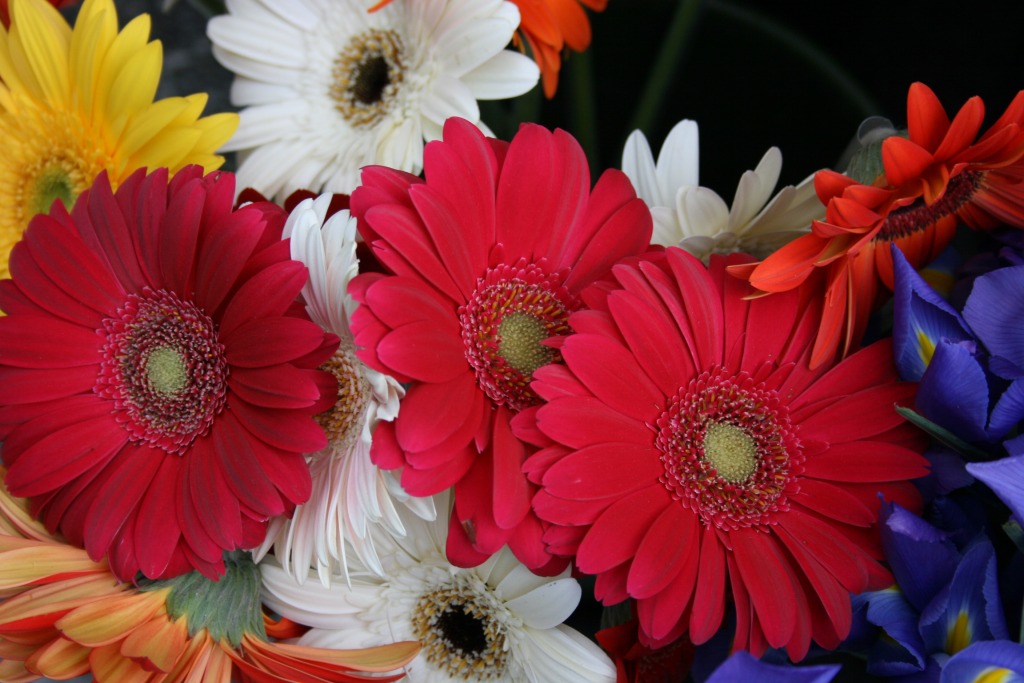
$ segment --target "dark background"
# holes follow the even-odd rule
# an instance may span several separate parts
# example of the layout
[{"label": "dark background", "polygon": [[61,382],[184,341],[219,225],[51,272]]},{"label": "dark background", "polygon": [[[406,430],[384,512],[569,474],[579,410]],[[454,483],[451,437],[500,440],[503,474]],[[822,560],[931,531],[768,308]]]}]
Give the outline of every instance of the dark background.
[{"label": "dark background", "polygon": [[[861,2],[768,2],[761,0],[610,0],[606,12],[591,15],[594,37],[590,52],[567,59],[556,98],[546,102],[536,92],[517,103],[484,103],[485,121],[502,137],[509,137],[523,118],[570,130],[583,140],[595,171],[619,166],[623,143],[635,124],[637,104],[675,15],[692,10],[693,21],[687,38],[677,45],[680,56],[662,104],[654,110],[644,131],[656,152],[671,126],[684,117],[697,120],[701,136],[701,182],[730,200],[740,174],[755,165],[770,145],[779,146],[784,156],[782,182],[796,182],[819,168],[834,165],[865,116],[878,113],[903,126],[908,85],[918,79],[933,88],[951,116],[971,96],[980,94],[987,106],[987,122],[993,121],[1024,85],[1024,3],[983,0],[957,3],[866,0]],[[212,96],[208,111],[227,110],[230,75],[212,57],[204,34],[206,15],[189,0],[179,0],[167,14],[160,11],[164,0],[118,0],[122,21],[146,10],[153,14],[153,35],[165,43],[165,70],[161,96],[206,91]]]}]

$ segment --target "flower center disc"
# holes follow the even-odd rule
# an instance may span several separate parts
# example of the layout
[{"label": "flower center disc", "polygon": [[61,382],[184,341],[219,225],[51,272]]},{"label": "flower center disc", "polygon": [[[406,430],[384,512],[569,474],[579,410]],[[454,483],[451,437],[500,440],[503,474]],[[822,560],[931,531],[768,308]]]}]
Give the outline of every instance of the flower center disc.
[{"label": "flower center disc", "polygon": [[333,80],[329,92],[336,108],[352,127],[367,127],[375,125],[388,113],[395,100],[395,95],[404,78],[403,52],[401,39],[395,31],[370,30],[353,37],[336,58],[332,72]]},{"label": "flower center disc", "polygon": [[31,190],[28,198],[30,215],[42,213],[48,213],[54,201],[60,199],[66,208],[70,210],[77,195],[76,184],[70,173],[61,164],[57,163],[45,167],[39,172],[31,186]]},{"label": "flower center disc", "polygon": [[656,445],[661,452],[665,472],[661,479],[663,484],[681,504],[697,513],[705,524],[728,529],[770,524],[775,513],[788,510],[788,497],[798,490],[797,476],[804,460],[802,447],[778,394],[753,381],[746,373],[731,375],[720,367],[703,374],[678,391],[657,421]]},{"label": "flower center disc", "polygon": [[369,382],[360,370],[361,365],[351,350],[342,348],[319,369],[334,375],[338,385],[337,400],[331,409],[314,417],[325,431],[331,443],[339,447],[351,445],[360,435],[362,422],[361,418],[366,406],[371,388]]},{"label": "flower center disc", "polygon": [[496,404],[508,406],[517,411],[537,403],[539,399],[529,386],[534,371],[547,364],[561,361],[558,351],[541,343],[548,338],[569,333],[568,315],[579,307],[578,301],[562,284],[565,273],[548,274],[541,264],[528,264],[522,259],[515,266],[500,266],[491,270],[479,280],[477,288],[467,303],[458,310],[468,363],[474,368],[479,386]]},{"label": "flower center disc", "polygon": [[121,424],[131,435],[133,441],[148,443],[171,453],[183,453],[194,440],[207,432],[214,419],[225,407],[228,366],[213,321],[191,302],[182,301],[175,293],[162,290],[155,292],[146,288],[141,296],[131,294],[116,317],[103,320],[107,338],[95,392],[113,401]]},{"label": "flower center disc", "polygon": [[965,204],[971,200],[983,178],[984,173],[968,170],[951,177],[944,194],[929,207],[921,198],[906,206],[896,208],[889,213],[874,241],[890,241],[899,239],[927,229],[942,219],[955,213]]},{"label": "flower center disc", "polygon": [[714,468],[719,476],[732,483],[742,483],[748,480],[757,468],[757,453],[755,441],[743,430],[727,423],[711,422],[706,428],[703,446],[705,460]]},{"label": "flower center disc", "polygon": [[470,681],[502,678],[506,674],[508,658],[506,628],[477,597],[470,588],[457,586],[439,589],[420,598],[413,613],[413,630],[423,649],[427,661],[453,678]]}]

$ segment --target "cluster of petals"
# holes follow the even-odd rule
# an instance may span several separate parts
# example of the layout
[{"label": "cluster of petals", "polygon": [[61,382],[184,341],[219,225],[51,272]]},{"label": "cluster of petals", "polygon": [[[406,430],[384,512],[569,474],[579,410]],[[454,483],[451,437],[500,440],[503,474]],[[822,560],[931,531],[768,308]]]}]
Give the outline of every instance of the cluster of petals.
[{"label": "cluster of petals", "polygon": [[811,175],[795,186],[785,186],[772,196],[782,170],[782,154],[777,147],[770,148],[754,169],[744,172],[739,180],[731,207],[714,190],[699,185],[699,139],[697,122],[684,119],[676,124],[665,139],[656,162],[645,136],[638,130],[630,134],[623,149],[622,168],[637,189],[637,193],[650,206],[654,223],[653,243],[665,246],[677,245],[706,261],[710,253],[729,253],[739,251],[763,258],[793,239],[808,232],[812,221],[824,217],[825,208],[816,195]]},{"label": "cluster of petals", "polygon": [[908,93],[908,138],[894,135],[881,142],[882,175],[863,182],[828,170],[817,173],[814,183],[819,197],[827,207],[825,219],[814,223],[811,232],[786,245],[760,263],[734,270],[762,292],[783,292],[808,283],[826,288],[821,327],[812,358],[814,366],[828,361],[838,350],[844,355],[858,347],[870,313],[894,281],[890,244],[896,244],[916,269],[925,265],[948,245],[959,221],[975,229],[988,229],[1000,223],[1024,228],[1024,92],[1018,94],[999,118],[981,137],[977,137],[984,118],[984,105],[978,96],[968,100],[951,121],[933,91],[923,84],[914,83]]},{"label": "cluster of petals", "polygon": [[[404,668],[408,683],[449,683],[473,681],[500,683],[611,683],[616,679],[614,666],[598,645],[564,623],[578,606],[583,591],[568,567],[551,576],[538,576],[515,559],[506,547],[475,568],[461,568],[450,563],[445,553],[448,525],[444,515],[428,522],[403,509],[398,510],[408,531],[404,537],[389,536],[378,527],[370,531],[378,537],[383,573],[372,572],[356,558],[350,558],[350,583],[336,582],[329,587],[311,581],[300,587],[272,558],[261,563],[265,604],[288,619],[311,627],[296,644],[323,648],[374,648],[398,641],[416,642],[422,647],[418,655]],[[433,496],[436,508],[446,512],[451,502],[449,492]]]},{"label": "cluster of petals", "polygon": [[290,244],[292,257],[307,266],[311,274],[300,295],[312,320],[340,339],[338,350],[323,368],[329,368],[339,384],[335,406],[317,418],[327,433],[328,447],[308,457],[313,486],[309,501],[297,507],[290,519],[280,516],[271,520],[266,539],[255,554],[259,558],[272,547],[285,568],[302,582],[311,566],[316,568],[321,581],[329,584],[334,575],[347,576],[346,543],[373,572],[382,571],[369,529],[376,524],[400,536],[405,532],[395,507],[402,505],[412,506],[420,516],[434,518],[431,500],[406,495],[394,475],[373,465],[370,455],[372,433],[378,422],[394,420],[405,391],[395,379],[369,368],[357,359],[349,320],[357,305],[347,291],[349,282],[359,271],[355,220],[341,204],[348,204],[345,196],[324,194],[318,197],[301,200],[290,212],[283,233]]},{"label": "cluster of petals", "polygon": [[115,188],[138,168],[167,167],[172,173],[194,163],[211,172],[222,164],[224,158],[214,153],[236,129],[239,117],[231,112],[200,117],[208,98],[206,93],[155,100],[162,67],[162,44],[149,40],[150,17],[142,14],[119,31],[115,0],[86,0],[79,9],[73,30],[53,5],[43,0],[11,0],[12,23],[9,29],[0,29],[0,136],[6,141],[0,162],[0,276],[7,276],[7,254],[34,214],[48,211],[54,199],[61,199],[67,207],[104,170]]},{"label": "cluster of petals", "polygon": [[746,255],[713,256],[709,268],[683,250],[673,247],[614,267],[609,281],[583,292],[589,308],[569,317],[573,333],[559,346],[564,362],[536,371],[532,387],[547,402],[519,414],[513,422],[514,433],[542,447],[524,465],[530,479],[540,487],[532,507],[550,526],[543,537],[552,553],[571,555],[580,571],[596,576],[595,595],[607,605],[635,598],[641,642],[657,648],[686,633],[698,645],[717,634],[730,601],[737,612],[734,647],[760,655],[768,648],[785,648],[793,660],[804,658],[812,641],[833,649],[847,636],[851,625],[850,593],[889,585],[875,526],[880,496],[914,508],[921,501],[910,480],[926,474],[922,436],[892,408],[913,401],[915,384],[898,381],[889,341],[871,345],[834,366],[807,366],[817,326],[817,307],[795,291],[751,300],[749,285],[726,274],[726,267],[750,261]]},{"label": "cluster of petals", "polygon": [[257,546],[263,539],[268,518],[288,513],[310,495],[310,476],[303,455],[326,446],[324,432],[312,417],[331,405],[338,391],[333,376],[315,369],[334,352],[338,340],[311,321],[295,300],[307,278],[306,267],[289,259],[289,244],[280,238],[285,212],[266,202],[233,210],[234,176],[189,166],[169,180],[166,170],[134,173],[114,192],[103,174],[67,213],[58,203],[51,214],[37,216],[11,254],[12,279],[0,283],[0,386],[0,424],[8,487],[14,495],[31,498],[33,515],[98,560],[106,555],[114,575],[129,581],[139,571],[153,579],[197,569],[212,577],[224,572],[223,551]]},{"label": "cluster of petals", "polygon": [[296,680],[344,683],[367,680],[392,681],[400,676],[380,677],[381,673],[395,671],[415,657],[419,647],[409,641],[362,651],[327,650],[272,642],[247,632],[237,647],[222,639],[214,639],[206,629],[189,623],[188,615],[172,618],[167,609],[168,587],[144,591],[115,579],[105,561],[94,562],[83,549],[71,546],[51,535],[29,513],[24,500],[11,497],[0,484],[0,640],[0,679],[12,682],[33,681],[42,676],[63,680],[91,673],[97,681],[146,683],[200,681],[223,683],[236,680],[284,683]]},{"label": "cluster of petals", "polygon": [[448,550],[456,564],[475,565],[507,543],[526,565],[537,570],[552,560],[540,543],[541,527],[530,507],[531,488],[521,470],[528,448],[511,434],[508,424],[517,411],[540,401],[528,387],[533,368],[558,359],[558,350],[544,341],[565,331],[565,317],[581,305],[577,294],[618,260],[647,250],[651,232],[651,215],[622,173],[611,170],[602,175],[591,193],[588,165],[580,147],[569,134],[525,124],[510,143],[487,139],[466,120],[449,119],[443,140],[426,146],[425,180],[387,168],[368,167],[351,201],[364,239],[389,273],[362,273],[351,282],[350,291],[360,304],[351,324],[360,356],[369,366],[410,385],[399,415],[393,423],[380,423],[374,435],[373,460],[386,469],[402,468],[401,483],[409,494],[425,497],[455,485],[455,499]]}]

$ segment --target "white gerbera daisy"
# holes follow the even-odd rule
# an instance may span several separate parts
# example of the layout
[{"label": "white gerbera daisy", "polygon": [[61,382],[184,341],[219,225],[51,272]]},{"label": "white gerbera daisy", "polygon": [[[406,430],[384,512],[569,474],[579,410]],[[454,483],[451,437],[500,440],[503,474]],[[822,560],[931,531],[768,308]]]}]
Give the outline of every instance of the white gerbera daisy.
[{"label": "white gerbera daisy", "polygon": [[242,108],[239,129],[223,150],[240,151],[239,188],[252,187],[268,196],[283,197],[298,188],[349,193],[357,186],[361,166],[379,164],[414,173],[421,171],[424,141],[441,138],[443,121],[452,116],[465,118],[482,127],[477,99],[502,99],[520,95],[535,86],[540,73],[532,60],[506,48],[521,19],[516,5],[500,0],[402,0],[370,14],[366,0],[227,0],[228,14],[212,18],[207,26],[216,59],[237,75],[231,91],[232,102]]},{"label": "white gerbera daisy", "polygon": [[364,365],[356,356],[349,320],[358,304],[347,294],[348,282],[359,272],[356,254],[356,221],[345,209],[326,219],[332,196],[328,194],[302,201],[290,214],[284,228],[284,237],[290,237],[291,256],[308,267],[310,276],[302,292],[311,319],[340,338],[339,349],[325,367],[338,381],[338,398],[332,410],[317,417],[330,439],[327,449],[309,457],[313,486],[309,502],[297,507],[291,519],[280,517],[271,522],[265,541],[255,554],[261,558],[272,546],[286,570],[302,583],[314,567],[324,585],[329,585],[333,576],[346,576],[346,539],[367,569],[381,574],[383,570],[368,529],[379,524],[389,533],[402,535],[406,532],[396,509],[396,504],[410,507],[418,515],[432,520],[435,515],[431,498],[410,498],[391,474],[376,467],[370,459],[371,434],[378,421],[395,419],[404,390],[396,380]]},{"label": "white gerbera daisy", "polygon": [[436,507],[443,512],[435,522],[424,522],[400,510],[409,535],[402,539],[380,536],[378,548],[386,574],[380,579],[350,558],[351,587],[336,583],[329,588],[310,582],[300,587],[271,558],[263,562],[264,600],[270,608],[295,621],[314,627],[300,639],[298,644],[332,648],[360,648],[406,640],[420,641],[424,649],[405,670],[411,683],[482,680],[512,683],[584,683],[615,680],[615,667],[598,646],[562,623],[577,606],[582,591],[567,569],[555,577],[536,577],[505,548],[477,568],[459,568],[446,561],[448,495],[437,495]]},{"label": "white gerbera daisy", "polygon": [[638,194],[651,208],[654,224],[652,243],[667,246],[679,246],[706,261],[710,254],[744,251],[761,259],[810,228],[811,222],[824,216],[825,208],[815,194],[812,175],[796,186],[787,186],[771,198],[781,172],[782,156],[778,148],[770,148],[753,171],[747,171],[741,176],[731,208],[712,190],[699,185],[699,140],[697,122],[684,119],[671,130],[655,162],[647,140],[640,131],[634,131],[628,138],[623,152],[622,169],[635,185]]}]

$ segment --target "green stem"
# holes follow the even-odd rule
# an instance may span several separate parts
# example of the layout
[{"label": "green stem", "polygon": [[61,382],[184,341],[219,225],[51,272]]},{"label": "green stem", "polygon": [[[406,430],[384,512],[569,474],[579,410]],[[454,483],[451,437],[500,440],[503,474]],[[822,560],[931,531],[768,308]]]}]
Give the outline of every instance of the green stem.
[{"label": "green stem", "polygon": [[573,132],[585,152],[592,174],[601,167],[598,158],[598,141],[597,110],[592,59],[589,50],[582,53],[574,53],[567,61],[571,94],[569,105],[571,107],[570,116]]},{"label": "green stem", "polygon": [[680,0],[666,33],[633,117],[630,130],[650,131],[657,116],[662,109],[663,102],[680,65],[682,53],[695,27],[701,0]]},{"label": "green stem", "polygon": [[727,0],[706,0],[706,8],[720,13],[766,35],[787,48],[821,73],[856,109],[862,117],[878,114],[881,108],[867,91],[832,58],[825,52],[798,33],[763,14],[746,8],[738,7]]}]

